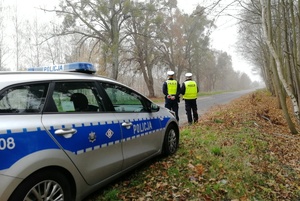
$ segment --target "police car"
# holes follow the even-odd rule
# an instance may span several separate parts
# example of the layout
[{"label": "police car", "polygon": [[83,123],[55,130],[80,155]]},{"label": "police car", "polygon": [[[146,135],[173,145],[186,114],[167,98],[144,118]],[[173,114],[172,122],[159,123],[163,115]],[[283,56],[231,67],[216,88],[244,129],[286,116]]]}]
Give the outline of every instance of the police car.
[{"label": "police car", "polygon": [[160,154],[169,155],[174,154],[178,148],[179,138],[179,126],[174,116],[167,108],[160,107],[136,91],[114,80],[94,75],[95,69],[92,64],[76,62],[68,64],[28,69],[28,72],[0,72],[0,197],[0,201],[41,200],[81,200],[89,194],[132,168],[153,157]]}]

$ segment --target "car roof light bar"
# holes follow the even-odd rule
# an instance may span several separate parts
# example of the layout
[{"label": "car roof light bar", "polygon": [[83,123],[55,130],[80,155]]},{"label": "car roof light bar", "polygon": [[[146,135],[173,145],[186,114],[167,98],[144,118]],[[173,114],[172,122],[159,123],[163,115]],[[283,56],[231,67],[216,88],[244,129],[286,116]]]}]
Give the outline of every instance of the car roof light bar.
[{"label": "car roof light bar", "polygon": [[93,64],[86,62],[75,62],[73,63],[61,64],[49,66],[37,67],[28,68],[28,71],[34,71],[53,72],[59,72],[63,71],[68,72],[81,72],[91,74],[95,73],[96,71],[95,66],[94,68]]}]

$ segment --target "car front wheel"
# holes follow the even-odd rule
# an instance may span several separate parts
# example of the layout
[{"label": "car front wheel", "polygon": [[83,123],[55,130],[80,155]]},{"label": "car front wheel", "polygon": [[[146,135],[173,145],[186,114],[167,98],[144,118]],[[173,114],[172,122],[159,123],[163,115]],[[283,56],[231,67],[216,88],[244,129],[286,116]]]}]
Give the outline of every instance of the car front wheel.
[{"label": "car front wheel", "polygon": [[55,172],[43,171],[34,174],[23,181],[14,192],[8,201],[14,201],[18,200],[22,201],[29,200],[34,200],[57,201],[68,201],[72,200],[71,189],[65,176],[59,172]]},{"label": "car front wheel", "polygon": [[163,148],[163,155],[167,156],[170,155],[174,154],[177,151],[179,143],[179,130],[174,125],[170,125],[167,129],[165,134]]}]

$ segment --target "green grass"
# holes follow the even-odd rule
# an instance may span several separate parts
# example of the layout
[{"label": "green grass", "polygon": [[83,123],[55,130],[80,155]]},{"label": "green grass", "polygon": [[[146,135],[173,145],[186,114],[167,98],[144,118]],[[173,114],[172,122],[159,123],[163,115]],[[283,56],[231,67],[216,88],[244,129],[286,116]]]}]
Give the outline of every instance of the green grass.
[{"label": "green grass", "polygon": [[[244,147],[252,147],[255,141],[250,134],[246,132],[227,135],[223,135],[218,132],[208,131],[205,129],[199,128],[192,132],[182,135],[182,144],[194,143],[189,145],[189,147],[200,147],[194,150],[193,155],[185,157],[191,157],[190,161],[193,161],[193,165],[201,164],[205,169],[202,175],[196,175],[205,179],[197,184],[203,186],[201,193],[204,197],[209,197],[212,199],[236,199],[253,194],[252,192],[248,190],[248,187],[253,185],[252,182],[263,179],[254,177],[255,174],[251,168],[250,164],[258,162],[252,156],[245,152]],[[195,135],[199,136],[197,140],[193,139]],[[258,145],[262,147],[266,145]],[[255,194],[250,197],[255,197]],[[192,159],[196,157],[196,160]]]},{"label": "green grass", "polygon": [[199,97],[205,96],[209,96],[219,94],[225,93],[230,91],[212,91],[210,92],[200,92],[198,93],[198,97],[201,96]]},{"label": "green grass", "polygon": [[108,201],[114,201],[121,200],[118,198],[119,192],[117,189],[111,189],[113,190],[107,191],[104,195],[104,199]]}]

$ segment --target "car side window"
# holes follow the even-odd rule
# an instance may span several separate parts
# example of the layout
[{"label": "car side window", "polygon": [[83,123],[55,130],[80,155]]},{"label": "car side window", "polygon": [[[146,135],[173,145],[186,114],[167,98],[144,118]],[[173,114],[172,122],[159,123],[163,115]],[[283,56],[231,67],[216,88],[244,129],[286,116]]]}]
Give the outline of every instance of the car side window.
[{"label": "car side window", "polygon": [[58,112],[99,112],[105,110],[104,106],[102,103],[102,99],[99,95],[95,86],[94,82],[56,82],[55,85],[52,97],[52,101],[54,102],[55,108]]},{"label": "car side window", "polygon": [[0,95],[0,113],[39,113],[42,111],[44,104],[47,91],[48,87],[48,84],[25,84],[27,85],[18,86],[7,89]]},{"label": "car side window", "polygon": [[116,112],[143,112],[145,111],[143,103],[143,97],[137,93],[133,91],[128,88],[118,85],[109,84],[107,83],[101,83],[101,84],[106,92],[112,103]]}]

